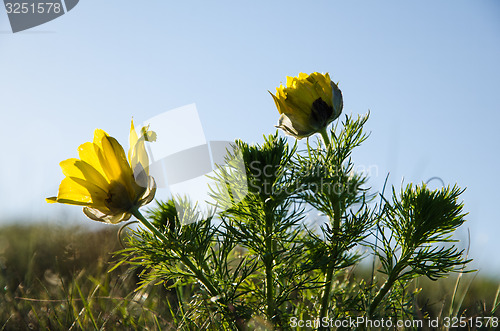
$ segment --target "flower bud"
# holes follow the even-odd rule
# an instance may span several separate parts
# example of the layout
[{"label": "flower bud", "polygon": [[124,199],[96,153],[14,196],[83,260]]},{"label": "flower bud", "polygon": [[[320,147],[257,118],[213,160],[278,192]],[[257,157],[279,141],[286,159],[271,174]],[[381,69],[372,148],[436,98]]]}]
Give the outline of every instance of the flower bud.
[{"label": "flower bud", "polygon": [[334,120],[338,118],[342,111],[343,105],[342,94],[337,85],[331,81],[328,73],[324,74],[316,72],[309,75],[301,72],[298,77],[287,77],[287,82],[286,87],[282,85],[276,88],[276,95],[271,94],[281,115],[277,127],[281,129],[286,133],[298,139],[306,137],[323,130]]}]

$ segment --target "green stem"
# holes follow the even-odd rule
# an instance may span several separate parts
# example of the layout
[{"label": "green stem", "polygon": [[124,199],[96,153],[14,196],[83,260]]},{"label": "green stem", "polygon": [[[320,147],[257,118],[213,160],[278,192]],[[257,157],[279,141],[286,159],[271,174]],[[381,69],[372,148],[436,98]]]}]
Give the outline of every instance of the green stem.
[{"label": "green stem", "polygon": [[334,263],[331,263],[331,265],[329,264],[327,269],[325,281],[325,285],[323,294],[321,302],[321,307],[320,311],[319,320],[320,325],[318,330],[323,330],[325,329],[322,324],[323,318],[328,316],[327,315],[329,304],[329,299],[333,281],[334,267],[335,267]]},{"label": "green stem", "polygon": [[[220,293],[210,281],[203,273],[190,259],[185,256],[181,254],[176,254],[177,256],[182,262],[196,277],[205,287],[213,297],[217,297]],[[169,243],[168,242],[167,238],[142,215],[137,207],[133,207],[131,212],[139,221],[165,244]]]},{"label": "green stem", "polygon": [[[323,318],[328,317],[328,309],[329,305],[331,288],[332,288],[334,270],[336,265],[333,261],[328,264],[325,277],[325,285],[323,294],[321,302],[321,306],[319,318],[320,324],[319,330],[324,330],[322,323]],[[334,204],[334,233],[338,236],[340,229],[340,209],[338,204]]]},{"label": "green stem", "polygon": [[275,310],[274,303],[274,296],[273,275],[273,271],[272,260],[271,263],[266,263],[266,293],[267,309],[267,313],[268,319],[271,323],[273,320]]},{"label": "green stem", "polygon": [[328,149],[331,144],[326,128],[326,127],[319,131],[323,139],[325,145]]},{"label": "green stem", "polygon": [[392,287],[398,278],[400,273],[406,266],[408,260],[410,256],[409,254],[404,254],[404,257],[399,260],[394,267],[390,272],[388,278],[381,288],[380,288],[369,307],[368,312],[368,318],[371,318],[375,310],[381,301]]},{"label": "green stem", "polygon": [[334,234],[337,236],[340,234],[340,226],[341,218],[340,201],[338,201],[333,203],[334,214],[333,227]]},{"label": "green stem", "polygon": [[264,258],[264,262],[266,271],[266,291],[267,311],[266,311],[268,319],[273,324],[275,312],[274,292],[273,275],[273,253],[272,230],[272,226],[271,221],[267,216],[266,225],[266,237],[265,241],[266,251]]},{"label": "green stem", "polygon": [[142,224],[159,238],[163,243],[167,243],[168,241],[166,237],[144,217],[139,210],[138,207],[133,207],[131,211],[130,211],[140,222]]},{"label": "green stem", "polygon": [[[336,266],[333,260],[328,264],[327,269],[325,275],[325,284],[324,290],[321,301],[321,306],[320,310],[319,319],[320,323],[319,330],[324,330],[322,323],[323,318],[328,317],[328,311],[330,300],[330,294],[333,282],[333,278],[334,272]],[[338,235],[340,231],[341,213],[340,201],[338,201],[333,203],[333,231],[335,235]],[[331,142],[328,135],[326,128],[323,128],[320,132],[321,135],[326,148],[329,149],[331,146]]]},{"label": "green stem", "polygon": [[391,288],[395,281],[396,281],[397,277],[395,277],[395,274],[392,274],[386,281],[382,287],[380,288],[369,307],[368,312],[368,318],[371,318],[374,311],[383,298]]},{"label": "green stem", "polygon": [[[340,230],[340,223],[341,217],[340,212],[340,202],[333,204],[334,214],[334,220],[333,225],[334,229],[334,233],[338,234]],[[330,148],[331,144],[331,142],[328,135],[326,127],[319,131],[321,135],[326,148]],[[338,171],[338,169],[335,170]]]}]

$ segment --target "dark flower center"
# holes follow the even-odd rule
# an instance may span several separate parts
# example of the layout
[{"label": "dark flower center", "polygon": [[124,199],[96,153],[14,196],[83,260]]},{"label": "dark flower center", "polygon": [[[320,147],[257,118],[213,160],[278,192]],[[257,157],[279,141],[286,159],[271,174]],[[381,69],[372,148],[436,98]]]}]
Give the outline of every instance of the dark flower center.
[{"label": "dark flower center", "polygon": [[311,124],[315,129],[319,129],[326,126],[329,122],[330,117],[333,115],[333,107],[327,104],[322,98],[318,98],[313,102],[311,110]]},{"label": "dark flower center", "polygon": [[121,182],[112,181],[108,190],[108,195],[105,201],[108,208],[113,212],[121,212],[129,210],[133,204],[129,197],[129,193],[126,188]]}]

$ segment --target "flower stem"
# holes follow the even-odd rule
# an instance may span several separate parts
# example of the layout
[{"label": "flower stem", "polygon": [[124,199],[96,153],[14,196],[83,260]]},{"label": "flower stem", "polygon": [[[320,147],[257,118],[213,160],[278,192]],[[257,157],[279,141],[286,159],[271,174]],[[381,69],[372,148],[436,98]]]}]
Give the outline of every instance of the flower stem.
[{"label": "flower stem", "polygon": [[404,257],[399,260],[394,267],[389,273],[389,277],[377,293],[371,303],[368,310],[368,318],[371,318],[376,308],[391,288],[398,278],[401,271],[407,266],[408,262],[407,262],[411,254],[403,254]]},{"label": "flower stem", "polygon": [[266,313],[269,321],[272,323],[275,312],[274,301],[274,294],[273,275],[273,271],[272,260],[271,263],[266,263],[266,293],[267,309]]},{"label": "flower stem", "polygon": [[[327,265],[327,269],[325,275],[325,281],[324,290],[321,301],[321,305],[319,317],[320,327],[319,325],[319,330],[323,330],[322,322],[323,318],[327,317],[330,299],[330,294],[333,282],[333,278],[335,267],[336,266],[334,260]],[[341,210],[340,201],[333,203],[333,234],[338,235],[340,231],[341,214]],[[331,142],[328,135],[326,128],[323,128],[320,132],[321,135],[326,148],[329,149],[331,146]]]},{"label": "flower stem", "polygon": [[266,279],[266,293],[267,309],[266,313],[269,321],[274,325],[275,308],[274,291],[274,283],[273,281],[274,277],[273,273],[274,255],[273,243],[272,236],[272,232],[273,228],[271,218],[266,216],[266,236],[265,243],[266,251],[263,261],[265,265]]},{"label": "flower stem", "polygon": [[320,311],[319,320],[320,325],[318,330],[324,330],[322,323],[323,317],[327,317],[327,313],[329,305],[330,294],[332,286],[333,281],[334,268],[335,266],[333,262],[328,265],[325,278],[325,285],[323,294],[321,302],[321,307]]},{"label": "flower stem", "polygon": [[396,278],[391,275],[377,293],[369,307],[368,312],[368,318],[371,318],[373,313],[378,305],[380,303],[382,299],[387,293],[395,282]]},{"label": "flower stem", "polygon": [[151,224],[141,213],[137,207],[133,207],[131,211],[131,212],[140,222],[142,224],[159,238],[163,243],[167,243],[167,239],[162,233],[158,231],[158,229]]},{"label": "flower stem", "polygon": [[[211,282],[195,264],[187,257],[181,254],[176,254],[177,256],[182,262],[198,279],[205,287],[214,298],[220,295],[219,291],[215,287]],[[133,207],[131,213],[148,229],[164,243],[167,244],[168,240],[165,235],[158,231],[158,229],[149,222],[141,213],[137,207]]]},{"label": "flower stem", "polygon": [[321,135],[323,139],[323,141],[325,145],[328,149],[331,144],[330,140],[328,136],[328,134],[325,127],[320,131],[319,132]]},{"label": "flower stem", "polygon": [[[325,285],[323,294],[321,302],[321,306],[319,318],[320,323],[319,330],[324,330],[322,323],[323,318],[327,317],[328,310],[330,298],[330,294],[333,282],[333,276],[335,268],[335,258],[333,261],[328,264],[325,277]],[[341,220],[340,212],[340,208],[338,204],[334,204],[334,233],[338,236],[340,229],[340,218]]]}]

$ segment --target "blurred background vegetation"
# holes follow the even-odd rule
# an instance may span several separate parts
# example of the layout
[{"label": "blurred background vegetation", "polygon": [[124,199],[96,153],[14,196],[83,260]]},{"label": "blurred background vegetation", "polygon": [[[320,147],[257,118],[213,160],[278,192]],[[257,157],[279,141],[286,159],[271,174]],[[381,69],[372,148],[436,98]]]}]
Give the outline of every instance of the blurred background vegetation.
[{"label": "blurred background vegetation", "polygon": [[[178,325],[179,297],[163,286],[147,285],[138,290],[140,270],[134,270],[123,264],[109,273],[114,263],[113,252],[121,249],[117,235],[119,227],[109,226],[91,230],[75,226],[64,226],[37,224],[5,225],[0,228],[0,330],[37,330],[42,329],[59,330],[104,329],[137,329],[164,330],[173,329]],[[422,288],[415,297],[419,309],[413,313],[416,318],[429,317],[458,316],[463,315],[468,317],[493,315],[500,318],[500,309],[493,310],[498,305],[500,280],[492,277],[487,278],[478,273],[451,276],[435,282],[421,278],[414,284],[413,289]],[[363,279],[369,283],[371,277],[370,267],[358,266],[341,276],[357,282]],[[193,289],[186,288],[187,293]]]}]

